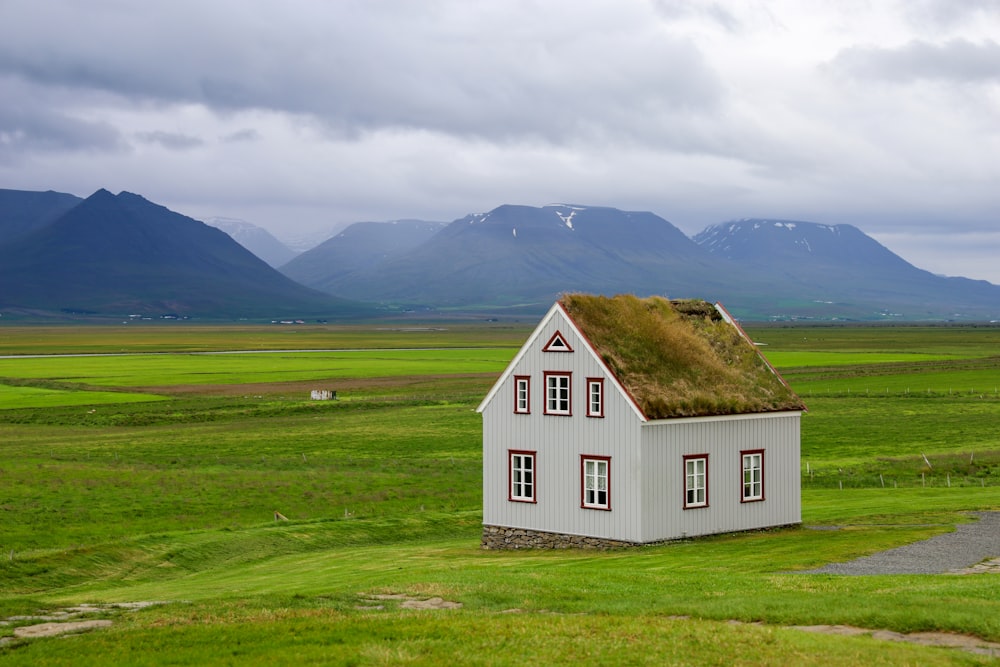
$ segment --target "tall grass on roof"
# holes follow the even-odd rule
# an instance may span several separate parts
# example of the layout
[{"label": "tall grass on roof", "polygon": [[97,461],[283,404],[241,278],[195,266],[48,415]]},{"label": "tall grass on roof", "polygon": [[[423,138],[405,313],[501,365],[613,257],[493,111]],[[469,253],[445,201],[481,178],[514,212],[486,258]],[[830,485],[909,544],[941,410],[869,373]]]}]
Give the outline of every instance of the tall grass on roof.
[{"label": "tall grass on roof", "polygon": [[803,409],[802,402],[770,368],[753,345],[733,326],[724,321],[711,303],[694,300],[673,302],[661,297],[638,298],[632,295],[602,296],[568,293],[559,301],[605,362],[631,394],[648,419],[735,414]]}]

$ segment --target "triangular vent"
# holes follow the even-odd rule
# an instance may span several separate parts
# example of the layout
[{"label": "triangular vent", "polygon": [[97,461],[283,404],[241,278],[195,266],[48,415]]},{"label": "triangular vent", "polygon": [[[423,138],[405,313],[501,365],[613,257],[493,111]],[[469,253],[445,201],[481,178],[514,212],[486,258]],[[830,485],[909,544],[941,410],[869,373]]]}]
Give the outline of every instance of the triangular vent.
[{"label": "triangular vent", "polygon": [[556,331],[543,348],[543,351],[548,352],[573,352],[573,350],[559,331]]}]

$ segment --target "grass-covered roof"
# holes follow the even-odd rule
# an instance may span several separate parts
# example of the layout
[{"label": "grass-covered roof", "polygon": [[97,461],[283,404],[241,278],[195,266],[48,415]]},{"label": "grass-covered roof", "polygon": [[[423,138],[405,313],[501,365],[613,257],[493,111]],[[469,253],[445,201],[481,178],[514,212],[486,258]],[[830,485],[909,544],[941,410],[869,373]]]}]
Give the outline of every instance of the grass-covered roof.
[{"label": "grass-covered roof", "polygon": [[630,295],[608,297],[580,294],[566,294],[560,300],[561,305],[649,419],[737,414],[805,409],[803,403],[772,369],[749,340],[733,325],[727,322],[712,304],[700,300],[672,301],[659,297],[640,298]]}]

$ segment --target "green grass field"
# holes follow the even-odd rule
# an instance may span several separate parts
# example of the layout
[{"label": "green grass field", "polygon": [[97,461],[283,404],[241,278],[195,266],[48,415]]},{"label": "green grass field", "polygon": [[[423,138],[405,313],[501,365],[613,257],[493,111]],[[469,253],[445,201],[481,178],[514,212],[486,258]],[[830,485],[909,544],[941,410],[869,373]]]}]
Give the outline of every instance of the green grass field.
[{"label": "green grass field", "polygon": [[[33,614],[81,603],[163,601],[140,611],[105,610],[95,617],[113,619],[112,627],[63,639],[11,639],[23,620],[0,626],[0,664],[524,664],[984,664],[991,659],[959,650],[802,632],[791,625],[841,624],[900,632],[940,631],[1000,642],[1000,574],[844,577],[795,573],[915,541],[950,529],[974,510],[1000,510],[1000,397],[988,389],[1000,380],[1000,328],[764,328],[750,331],[810,407],[802,431],[804,528],[725,536],[620,551],[486,552],[478,548],[481,517],[481,422],[474,409],[529,330],[465,326],[453,332],[312,327],[162,328],[0,329],[4,354],[142,351],[139,356],[0,360],[0,618]],[[461,609],[409,610],[399,598],[376,600],[377,593],[460,602]],[[284,352],[238,355],[193,355],[192,351],[292,349],[297,336],[305,350],[369,349],[365,352]],[[339,401],[308,401],[312,385],[339,390]]]}]

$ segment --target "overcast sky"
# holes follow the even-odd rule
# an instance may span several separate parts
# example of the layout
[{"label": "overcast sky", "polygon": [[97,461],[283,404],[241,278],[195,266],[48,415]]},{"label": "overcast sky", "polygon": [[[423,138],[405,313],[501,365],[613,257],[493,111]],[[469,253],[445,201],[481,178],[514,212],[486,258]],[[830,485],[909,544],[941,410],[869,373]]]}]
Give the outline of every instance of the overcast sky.
[{"label": "overcast sky", "polygon": [[653,211],[689,234],[736,217],[767,217],[855,225],[922,269],[1000,282],[1000,0],[743,1],[689,2],[670,0],[432,0],[408,1],[114,0],[0,0],[0,188],[54,190],[85,196],[100,188],[132,191],[194,218],[236,217],[267,228],[280,239],[353,221],[413,218],[448,221],[506,203],[537,205],[560,202]]}]

